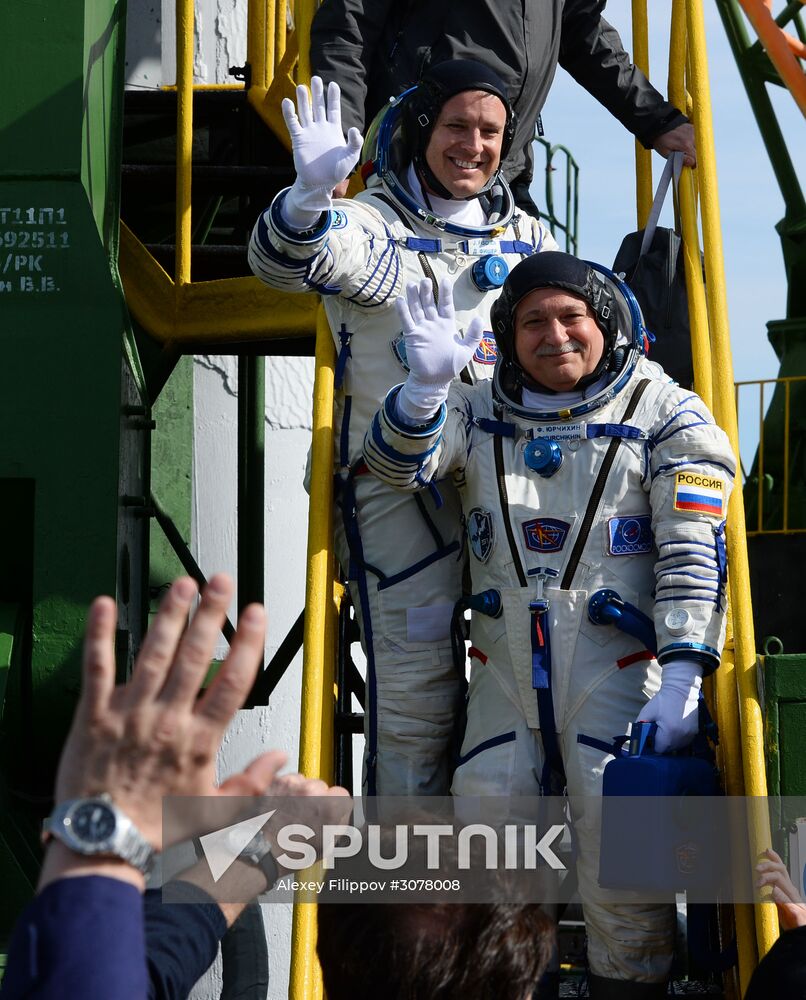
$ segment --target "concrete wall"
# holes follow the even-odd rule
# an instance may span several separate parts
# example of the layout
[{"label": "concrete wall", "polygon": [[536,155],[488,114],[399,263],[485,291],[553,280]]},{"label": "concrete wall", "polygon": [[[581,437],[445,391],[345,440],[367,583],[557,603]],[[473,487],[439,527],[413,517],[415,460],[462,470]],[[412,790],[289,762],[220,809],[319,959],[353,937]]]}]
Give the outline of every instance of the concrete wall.
[{"label": "concrete wall", "polygon": [[[307,499],[302,483],[311,424],[312,359],[276,359],[267,359],[266,458],[266,589],[269,624],[266,659],[272,656],[303,607],[307,518]],[[235,358],[206,356],[195,358],[196,427],[194,457],[194,508],[193,549],[205,572],[223,568],[234,574],[236,567],[236,499],[237,363]],[[218,761],[221,778],[239,770],[265,749],[278,747],[288,751],[291,769],[297,769],[301,656],[297,657],[266,707],[239,713],[228,732]],[[269,942],[271,978],[270,1000],[286,998],[291,924],[290,907],[271,905],[263,908]],[[213,1000],[221,991],[217,968],[194,990],[194,1000]]]}]

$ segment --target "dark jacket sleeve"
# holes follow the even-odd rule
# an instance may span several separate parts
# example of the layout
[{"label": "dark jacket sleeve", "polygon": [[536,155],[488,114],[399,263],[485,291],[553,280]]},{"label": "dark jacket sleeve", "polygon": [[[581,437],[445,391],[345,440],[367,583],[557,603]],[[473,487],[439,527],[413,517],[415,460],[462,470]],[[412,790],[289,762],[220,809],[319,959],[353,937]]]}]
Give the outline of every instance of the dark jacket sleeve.
[{"label": "dark jacket sleeve", "polygon": [[664,99],[639,69],[632,64],[616,29],[601,16],[605,5],[604,0],[566,0],[563,13],[560,55],[560,64],[646,147],[650,148],[657,137],[688,121],[685,115]]},{"label": "dark jacket sleeve", "polygon": [[144,915],[148,977],[148,1000],[185,1000],[194,985],[217,957],[219,941],[228,929],[220,908],[208,894],[190,883],[174,880],[171,884],[170,903],[162,902],[162,890],[150,890],[145,894]]},{"label": "dark jacket sleeve", "polygon": [[16,924],[8,953],[7,966],[0,991],[1,1000],[64,1000],[69,997],[84,1000],[146,1000],[147,990],[142,895],[135,887],[119,880],[97,876],[63,878],[50,884],[33,899]]},{"label": "dark jacket sleeve", "polygon": [[784,1000],[806,1000],[806,925],[788,931],[784,931],[754,972],[745,996],[745,1000]]},{"label": "dark jacket sleeve", "polygon": [[345,133],[352,126],[363,132],[366,124],[364,120],[368,83],[377,49],[391,22],[392,0],[324,0],[313,18],[310,40],[310,54],[312,73],[321,76],[325,83],[335,80],[340,84],[342,96],[342,122]]}]

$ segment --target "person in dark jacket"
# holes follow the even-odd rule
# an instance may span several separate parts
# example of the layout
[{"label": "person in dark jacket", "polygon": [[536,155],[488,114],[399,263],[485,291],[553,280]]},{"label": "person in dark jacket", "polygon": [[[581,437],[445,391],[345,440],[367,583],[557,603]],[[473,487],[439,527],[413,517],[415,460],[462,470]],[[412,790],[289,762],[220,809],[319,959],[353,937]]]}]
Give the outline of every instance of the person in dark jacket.
[{"label": "person in dark jacket", "polygon": [[457,58],[481,59],[505,81],[518,120],[514,140],[503,169],[519,207],[536,216],[529,194],[532,171],[531,142],[558,63],[648,148],[654,148],[664,156],[681,149],[687,166],[695,166],[694,130],[685,115],[668,103],[631,61],[616,30],[602,17],[605,0],[527,0],[519,4],[497,0],[477,0],[472,5],[440,0],[416,0],[394,3],[390,0],[323,0],[313,19],[311,31],[311,68],[327,83],[334,80],[341,86],[344,131],[354,126],[363,132],[388,99],[414,84],[430,65]]}]

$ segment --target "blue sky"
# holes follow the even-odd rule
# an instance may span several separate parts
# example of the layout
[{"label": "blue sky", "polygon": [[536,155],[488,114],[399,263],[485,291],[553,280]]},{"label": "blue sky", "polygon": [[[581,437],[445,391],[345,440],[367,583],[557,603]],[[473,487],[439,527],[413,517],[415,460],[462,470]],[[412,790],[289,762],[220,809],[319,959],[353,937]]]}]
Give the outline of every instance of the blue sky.
[{"label": "blue sky", "polygon": [[[784,214],[783,201],[714,2],[706,0],[704,4],[729,311],[736,380],[775,377],[778,371],[777,359],[767,340],[766,321],[784,317],[786,288],[780,242],[774,227]],[[635,228],[634,160],[632,136],[560,68],[542,116],[547,140],[568,146],[580,166],[580,254],[610,265],[623,235]],[[668,62],[669,1],[651,0],[650,7],[650,78],[665,93]],[[780,88],[769,88],[795,167],[806,162],[806,131],[802,116],[790,94]],[[631,49],[631,10],[629,0],[609,0],[605,15],[619,30],[627,48]],[[655,183],[664,162],[656,153],[653,168]],[[743,419],[742,430],[743,446],[751,431]],[[664,222],[671,226],[671,208],[665,209]],[[537,189],[538,204],[542,198],[542,188]]]}]

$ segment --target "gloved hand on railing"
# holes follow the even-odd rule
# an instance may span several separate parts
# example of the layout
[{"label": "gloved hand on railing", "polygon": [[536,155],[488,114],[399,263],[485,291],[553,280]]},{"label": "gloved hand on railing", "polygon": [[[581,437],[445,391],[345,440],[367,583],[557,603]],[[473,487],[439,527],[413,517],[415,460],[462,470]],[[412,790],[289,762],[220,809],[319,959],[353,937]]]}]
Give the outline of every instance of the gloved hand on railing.
[{"label": "gloved hand on railing", "polygon": [[697,734],[699,726],[698,700],[702,681],[702,665],[694,661],[680,658],[663,664],[660,690],[643,708],[636,721],[655,721],[658,727],[654,742],[656,751],[662,753],[687,746]]},{"label": "gloved hand on railing", "polygon": [[284,220],[292,229],[305,230],[313,228],[322,214],[330,209],[332,202],[331,194],[334,187],[348,177],[358,160],[363,140],[358,128],[350,128],[346,141],[342,130],[340,102],[340,87],[333,81],[328,86],[326,100],[321,78],[315,75],[311,80],[311,94],[309,99],[308,88],[302,85],[296,87],[297,109],[288,97],[282,101],[282,112],[291,140],[294,164],[297,175],[283,202],[281,212]]},{"label": "gloved hand on railing", "polygon": [[409,424],[423,424],[431,419],[445,400],[451,383],[469,363],[482,337],[483,321],[480,317],[473,317],[464,335],[457,329],[453,301],[452,282],[445,277],[439,284],[439,304],[435,303],[431,281],[427,279],[406,285],[405,295],[397,299],[396,306],[403,330],[409,375],[397,398],[397,405],[400,416]]}]

